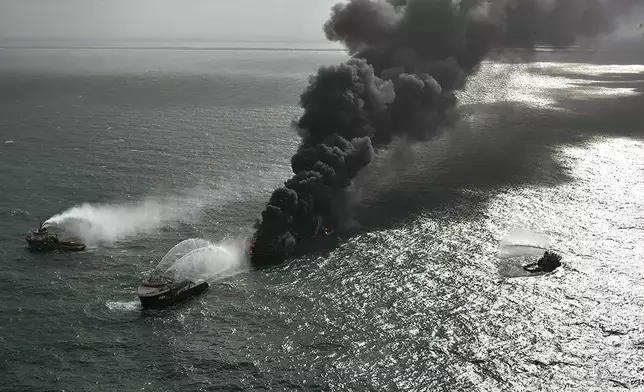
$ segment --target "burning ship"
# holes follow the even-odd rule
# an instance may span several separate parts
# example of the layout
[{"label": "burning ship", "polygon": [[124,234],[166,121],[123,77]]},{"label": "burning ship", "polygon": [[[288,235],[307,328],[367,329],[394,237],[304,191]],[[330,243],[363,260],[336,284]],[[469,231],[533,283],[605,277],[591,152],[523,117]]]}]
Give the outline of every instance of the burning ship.
[{"label": "burning ship", "polygon": [[263,268],[282,263],[291,257],[295,257],[336,246],[339,239],[335,232],[324,225],[321,218],[317,218],[315,229],[301,230],[292,230],[279,236],[269,231],[267,227],[260,227],[253,237],[249,242],[249,253],[250,259],[253,265],[258,268]]}]

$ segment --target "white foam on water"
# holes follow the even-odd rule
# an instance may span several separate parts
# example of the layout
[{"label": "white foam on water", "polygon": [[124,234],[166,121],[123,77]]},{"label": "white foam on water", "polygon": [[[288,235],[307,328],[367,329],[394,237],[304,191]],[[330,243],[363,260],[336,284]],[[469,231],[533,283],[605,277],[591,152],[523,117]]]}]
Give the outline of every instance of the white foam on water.
[{"label": "white foam on water", "polygon": [[108,301],[105,305],[109,310],[114,311],[131,311],[136,310],[140,308],[140,301]]}]

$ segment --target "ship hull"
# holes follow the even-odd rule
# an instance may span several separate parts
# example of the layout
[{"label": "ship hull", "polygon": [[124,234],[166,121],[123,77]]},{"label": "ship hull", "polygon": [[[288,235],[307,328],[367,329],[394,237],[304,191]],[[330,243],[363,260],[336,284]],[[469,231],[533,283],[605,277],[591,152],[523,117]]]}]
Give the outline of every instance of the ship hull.
[{"label": "ship hull", "polygon": [[330,251],[340,245],[340,237],[334,233],[331,234],[322,235],[300,241],[292,252],[286,255],[276,253],[269,251],[268,252],[254,251],[249,250],[251,263],[257,269],[261,269],[278,265],[283,263],[290,259],[308,255],[322,254]]},{"label": "ship hull", "polygon": [[26,240],[28,244],[29,249],[33,251],[39,251],[43,252],[56,250],[71,251],[82,251],[87,247],[83,244],[63,242],[53,243],[41,240],[34,240],[27,237]]},{"label": "ship hull", "polygon": [[[208,290],[209,286],[208,282],[201,282],[179,290],[173,289],[162,291],[152,294],[147,294],[145,295],[139,294],[139,298],[143,307],[146,308],[164,308],[198,295],[203,293]],[[139,290],[141,292],[141,286]]]}]

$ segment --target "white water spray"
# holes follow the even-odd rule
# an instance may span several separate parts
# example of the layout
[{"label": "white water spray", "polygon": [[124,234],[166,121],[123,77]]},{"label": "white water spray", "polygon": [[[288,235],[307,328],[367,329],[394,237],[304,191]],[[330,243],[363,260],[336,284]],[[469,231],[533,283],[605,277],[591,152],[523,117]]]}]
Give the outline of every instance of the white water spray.
[{"label": "white water spray", "polygon": [[502,259],[521,256],[541,256],[549,248],[549,239],[543,235],[524,229],[514,229],[507,234],[499,243],[499,250],[497,256]]},{"label": "white water spray", "polygon": [[212,245],[209,241],[199,238],[191,239],[184,240],[176,245],[166,253],[154,270],[153,274],[162,274],[176,262],[183,257],[194,250],[207,247]]},{"label": "white water spray", "polygon": [[86,203],[79,206],[73,207],[62,213],[56,215],[44,222],[43,226],[53,230],[62,232],[66,235],[80,239],[85,243],[89,244],[112,243],[142,233],[147,233],[160,227],[164,224],[181,218],[172,208],[159,202],[148,200],[140,203],[128,205],[98,205]]},{"label": "white water spray", "polygon": [[235,198],[238,193],[233,187],[224,187],[213,191],[194,189],[175,196],[163,198],[148,198],[135,203],[123,204],[94,204],[86,203],[69,209],[48,219],[43,225],[54,232],[58,232],[65,236],[76,238],[89,245],[109,244],[142,234],[146,234],[165,226],[169,226],[181,222],[188,223],[196,221],[204,207],[215,207],[223,205]]},{"label": "white water spray", "polygon": [[231,201],[253,197],[256,193],[273,189],[285,175],[281,170],[269,171],[255,171],[251,173],[241,172],[237,180],[188,189],[167,197],[150,197],[134,203],[94,204],[86,203],[69,209],[48,219],[43,225],[53,232],[58,232],[62,236],[76,238],[89,245],[109,244],[142,234],[146,234],[163,227],[182,222],[191,223],[198,220],[204,208],[214,208],[223,206]]},{"label": "white water spray", "polygon": [[153,273],[172,277],[176,280],[187,279],[194,281],[201,280],[218,280],[247,271],[250,267],[248,260],[245,254],[245,241],[226,242],[217,244],[201,239],[189,239],[183,241],[175,246],[165,255]]}]

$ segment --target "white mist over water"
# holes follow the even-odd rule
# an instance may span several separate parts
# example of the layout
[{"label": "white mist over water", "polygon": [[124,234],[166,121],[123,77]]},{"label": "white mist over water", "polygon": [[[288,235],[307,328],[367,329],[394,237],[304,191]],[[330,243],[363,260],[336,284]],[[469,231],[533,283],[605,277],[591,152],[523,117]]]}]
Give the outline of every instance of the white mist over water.
[{"label": "white mist over water", "polygon": [[87,203],[73,207],[46,220],[43,225],[53,231],[69,237],[76,238],[89,245],[110,244],[143,234],[149,234],[161,228],[182,222],[187,223],[195,222],[199,219],[204,208],[220,207],[240,196],[240,186],[232,184],[225,184],[212,190],[198,188],[184,191],[179,194],[166,197],[149,197],[137,202],[101,204]]},{"label": "white mist over water", "polygon": [[548,238],[541,234],[522,228],[515,228],[508,233],[499,243],[499,250],[497,256],[500,258],[508,258],[520,256],[541,256],[548,247],[550,242]]},{"label": "white mist over water", "polygon": [[174,205],[155,200],[145,200],[138,203],[126,204],[94,204],[86,203],[71,208],[46,220],[43,226],[54,230],[63,232],[69,236],[81,239],[85,243],[94,245],[119,241],[140,234],[150,232],[172,222],[181,221],[184,213]]},{"label": "white mist over water", "polygon": [[229,241],[215,244],[203,239],[187,239],[176,245],[165,255],[153,273],[157,273],[171,276],[175,279],[188,279],[193,281],[202,280],[216,280],[228,277],[247,271],[250,266],[245,250],[246,246],[245,240]]},{"label": "white mist over water", "polygon": [[42,225],[54,232],[59,232],[66,237],[76,238],[89,245],[110,244],[143,234],[149,234],[161,228],[180,223],[191,223],[197,221],[205,208],[215,208],[224,206],[234,200],[250,198],[257,192],[272,190],[283,179],[284,175],[280,168],[257,172],[240,172],[238,179],[217,184],[211,184],[185,190],[166,196],[147,197],[136,202],[124,203],[119,202],[102,204],[94,203],[85,203],[73,207],[46,220]]}]

